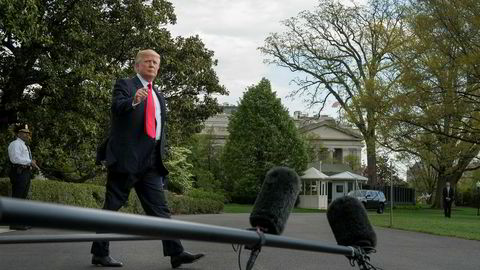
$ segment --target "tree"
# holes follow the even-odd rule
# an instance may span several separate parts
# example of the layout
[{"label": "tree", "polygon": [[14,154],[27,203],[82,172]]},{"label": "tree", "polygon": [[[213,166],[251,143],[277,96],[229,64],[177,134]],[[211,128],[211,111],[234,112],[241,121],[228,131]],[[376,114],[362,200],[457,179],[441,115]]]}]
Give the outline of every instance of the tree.
[{"label": "tree", "polygon": [[[348,155],[344,157],[344,163],[348,165],[351,169],[353,171],[358,173],[358,172],[362,171],[362,169],[360,159],[357,155]],[[380,177],[380,173],[379,175],[378,170],[377,168],[377,173]]]},{"label": "tree", "polygon": [[231,116],[228,127],[229,135],[224,150],[224,163],[227,186],[227,190],[231,193],[232,201],[247,203],[253,203],[262,185],[266,172],[274,166],[287,166],[298,172],[305,170],[308,159],[305,143],[300,137],[293,121],[271,88],[270,82],[266,79],[262,79],[257,85],[248,88],[239,104],[237,111]]},{"label": "tree", "polygon": [[416,190],[417,194],[425,194],[429,196],[426,202],[431,205],[434,192],[437,185],[437,180],[438,176],[435,170],[430,165],[423,161],[419,161],[414,164],[408,169],[407,174],[407,178],[408,184]]},{"label": "tree", "polygon": [[[172,38],[164,26],[175,23],[172,3],[162,0],[145,1],[93,0],[87,4],[77,1],[14,1],[6,0],[0,2],[0,131],[2,143],[9,139],[8,125],[19,121],[29,123],[34,131],[33,153],[46,175],[68,181],[82,182],[96,174],[94,163],[96,146],[107,136],[112,85],[116,77],[133,76],[133,59],[139,49],[152,48],[161,54],[162,62],[160,72],[156,82],[165,93],[169,107],[169,143],[179,144],[198,130],[203,120],[219,111],[219,106],[212,94],[226,94],[225,90],[219,83],[213,68],[216,63],[212,58],[214,53],[205,48],[199,37]],[[3,148],[0,155],[3,160],[7,156]]]},{"label": "tree", "polygon": [[395,64],[392,60],[392,53],[402,44],[402,13],[397,2],[393,0],[370,0],[366,6],[347,7],[333,0],[320,0],[316,11],[305,11],[283,23],[288,30],[282,34],[275,33],[268,37],[261,51],[272,58],[268,62],[305,74],[305,78],[298,78],[294,81],[300,86],[292,95],[306,95],[311,105],[319,104],[323,110],[328,97],[333,97],[345,112],[346,118],[357,127],[365,139],[367,151],[367,168],[370,184],[376,184],[376,127],[389,103],[388,98],[398,76],[395,70]]},{"label": "tree", "polygon": [[393,164],[392,165],[391,159],[388,155],[388,153],[383,153],[378,156],[377,165],[377,171],[379,180],[378,183],[380,185],[389,185],[393,182],[394,185],[399,185],[404,183],[399,177],[397,171],[397,170]]},{"label": "tree", "polygon": [[[478,107],[472,104],[471,93],[477,93],[480,85],[471,78],[472,67],[465,62],[461,47],[450,39],[450,33],[432,12],[435,8],[431,6],[432,1],[421,1],[411,6],[408,15],[409,36],[397,54],[401,76],[399,90],[393,102],[394,106],[388,113],[388,121],[383,130],[383,144],[388,145],[394,150],[406,152],[417,157],[428,166],[432,167],[437,172],[437,179],[433,207],[441,207],[442,189],[447,181],[455,185],[466,170],[475,170],[467,166],[476,158],[480,150],[479,140],[480,134],[471,128],[465,129],[466,125],[472,127],[477,126]],[[443,3],[451,1],[438,1],[437,3]]]},{"label": "tree", "polygon": [[223,172],[221,160],[222,147],[215,145],[213,134],[213,128],[208,129],[206,134],[197,134],[192,138],[191,147],[191,155],[188,157],[193,166],[193,176],[195,180],[194,184],[196,188],[200,188],[211,191],[219,191],[223,189],[222,182],[223,178]]},{"label": "tree", "polygon": [[178,193],[185,193],[189,191],[192,187],[192,170],[193,166],[187,161],[188,157],[191,153],[191,151],[184,147],[171,147],[170,153],[169,157],[166,162],[166,166],[169,171],[168,180],[168,190]]}]

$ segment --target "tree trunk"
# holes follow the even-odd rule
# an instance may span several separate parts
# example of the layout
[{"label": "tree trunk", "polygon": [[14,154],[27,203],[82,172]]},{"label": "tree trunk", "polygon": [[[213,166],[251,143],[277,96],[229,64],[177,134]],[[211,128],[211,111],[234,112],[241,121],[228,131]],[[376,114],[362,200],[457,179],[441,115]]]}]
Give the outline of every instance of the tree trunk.
[{"label": "tree trunk", "polygon": [[441,173],[439,173],[437,183],[433,200],[432,208],[436,208],[438,209],[443,207],[442,195],[443,187],[444,187],[446,182],[447,182],[445,174]]},{"label": "tree trunk", "polygon": [[371,186],[376,186],[378,183],[377,179],[376,166],[376,150],[375,141],[374,137],[365,137],[367,152],[367,166],[368,184]]}]

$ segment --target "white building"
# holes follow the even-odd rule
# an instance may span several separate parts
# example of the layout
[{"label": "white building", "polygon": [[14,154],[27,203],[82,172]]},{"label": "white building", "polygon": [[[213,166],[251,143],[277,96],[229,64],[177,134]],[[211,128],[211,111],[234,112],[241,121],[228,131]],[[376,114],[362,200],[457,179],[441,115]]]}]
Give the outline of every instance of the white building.
[{"label": "white building", "polygon": [[[340,164],[345,163],[345,157],[352,156],[356,157],[360,162],[361,158],[361,150],[364,145],[362,135],[354,129],[347,127],[340,127],[332,117],[322,115],[318,117],[309,117],[297,111],[294,115],[293,119],[300,133],[306,136],[312,145],[314,145],[318,154],[317,161]],[[223,105],[223,112],[207,119],[205,122],[205,128],[200,132],[204,134],[211,133],[217,145],[223,146],[229,134],[227,130],[229,119],[232,113],[236,111],[237,107],[232,105]],[[345,170],[334,171],[331,173],[337,173]]]}]

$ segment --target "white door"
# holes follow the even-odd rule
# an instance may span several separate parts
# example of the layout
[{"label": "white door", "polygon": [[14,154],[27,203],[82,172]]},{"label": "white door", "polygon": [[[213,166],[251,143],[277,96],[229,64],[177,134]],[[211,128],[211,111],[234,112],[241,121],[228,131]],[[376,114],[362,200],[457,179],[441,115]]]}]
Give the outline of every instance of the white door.
[{"label": "white door", "polygon": [[332,200],[335,200],[336,198],[344,196],[346,194],[345,185],[343,182],[341,183],[333,183],[333,192]]}]

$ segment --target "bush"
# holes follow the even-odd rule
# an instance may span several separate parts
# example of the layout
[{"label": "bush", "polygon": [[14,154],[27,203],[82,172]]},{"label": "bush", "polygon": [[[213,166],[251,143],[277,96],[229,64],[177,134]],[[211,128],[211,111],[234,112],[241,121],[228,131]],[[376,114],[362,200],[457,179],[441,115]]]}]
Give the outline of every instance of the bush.
[{"label": "bush", "polygon": [[[93,208],[99,209],[103,207],[105,192],[105,187],[92,184],[86,184],[70,183],[47,180],[41,180],[33,179],[28,198],[32,200],[53,203],[82,207]],[[183,195],[177,195],[167,191],[166,194],[170,210],[172,214],[189,214],[212,213],[219,213],[223,211],[223,201],[218,199],[218,195],[204,195],[207,197],[191,197]],[[125,206],[120,209],[121,212],[140,214],[144,214],[143,208],[133,189]],[[11,187],[8,177],[0,180],[0,196],[9,196]],[[193,192],[194,196],[201,194]]]},{"label": "bush", "polygon": [[192,189],[186,193],[186,195],[192,198],[205,199],[209,199],[220,202],[224,203],[225,201],[225,195],[223,194],[205,190],[201,189]]},{"label": "bush", "polygon": [[197,214],[218,213],[222,212],[224,205],[222,201],[218,201],[205,198],[194,198],[184,195],[179,195],[172,193],[168,192],[167,195],[170,211],[175,214]]},{"label": "bush", "polygon": [[[419,204],[411,205],[413,204],[401,205],[396,205],[394,204],[393,208],[396,209],[402,209],[413,210],[417,210],[428,207],[428,205],[423,204]],[[388,207],[389,209],[389,206]]]}]

